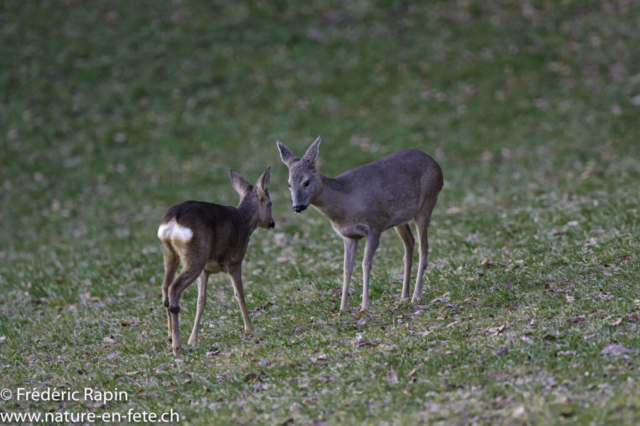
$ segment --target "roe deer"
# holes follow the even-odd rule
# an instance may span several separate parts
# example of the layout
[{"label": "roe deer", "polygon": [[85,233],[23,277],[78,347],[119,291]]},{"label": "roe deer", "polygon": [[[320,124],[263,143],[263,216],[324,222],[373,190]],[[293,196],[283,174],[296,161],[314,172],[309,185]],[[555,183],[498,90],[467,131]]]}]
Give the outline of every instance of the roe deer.
[{"label": "roe deer", "polygon": [[[206,290],[209,273],[227,272],[230,276],[242,314],[245,334],[252,332],[252,327],[245,303],[241,272],[241,265],[246,252],[250,237],[257,227],[271,229],[275,227],[271,212],[271,201],[267,190],[270,183],[270,167],[261,176],[254,187],[240,174],[234,170],[230,170],[230,176],[233,187],[240,194],[241,199],[237,208],[204,202],[187,201],[170,208],[162,219],[157,235],[164,245],[164,265],[165,273],[162,289],[164,306],[167,308],[168,332],[175,356],[182,355],[182,351],[179,330],[179,301],[182,291],[199,277],[197,309],[193,330],[188,343],[193,346],[197,341],[199,325],[206,300]],[[174,278],[179,263],[182,263],[183,271]]]},{"label": "roe deer", "polygon": [[428,245],[427,231],[436,201],[443,184],[441,167],[428,154],[415,150],[401,150],[376,161],[346,172],[335,178],[329,178],[317,171],[316,166],[320,141],[319,136],[300,160],[283,143],[277,142],[281,158],[289,170],[289,184],[295,213],[301,213],[310,205],[324,215],[344,241],[344,271],[341,310],[346,311],[349,286],[355,260],[358,242],[362,238],[366,238],[365,252],[363,262],[363,290],[362,309],[369,309],[369,276],[374,254],[378,246],[381,233],[393,226],[404,242],[404,274],[402,300],[408,300],[414,243],[414,237],[408,224],[413,218],[417,228],[419,244],[419,266],[416,284],[412,301],[421,299],[423,275],[427,265]]}]

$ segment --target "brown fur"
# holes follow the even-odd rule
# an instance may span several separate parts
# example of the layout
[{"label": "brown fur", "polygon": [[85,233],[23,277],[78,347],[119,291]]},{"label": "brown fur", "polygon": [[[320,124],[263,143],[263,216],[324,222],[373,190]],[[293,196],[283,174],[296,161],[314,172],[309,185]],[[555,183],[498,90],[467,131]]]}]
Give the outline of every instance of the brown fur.
[{"label": "brown fur", "polygon": [[[197,313],[189,343],[191,346],[197,342],[199,324],[206,300],[206,289],[209,273],[225,272],[230,275],[243,317],[245,333],[250,333],[252,328],[245,303],[241,274],[241,267],[251,235],[258,226],[268,230],[275,226],[271,214],[271,203],[267,189],[270,182],[270,167],[262,175],[254,187],[243,176],[233,170],[229,171],[232,184],[241,197],[238,207],[224,206],[205,202],[187,201],[170,208],[161,221],[159,235],[164,247],[164,261],[165,275],[162,287],[164,305],[167,309],[168,327],[169,338],[172,342],[174,355],[182,355],[179,331],[180,294],[199,277]],[[187,241],[183,238],[162,234],[161,230],[168,225],[189,230],[193,233]],[[183,268],[181,273],[175,277],[180,262]]]}]

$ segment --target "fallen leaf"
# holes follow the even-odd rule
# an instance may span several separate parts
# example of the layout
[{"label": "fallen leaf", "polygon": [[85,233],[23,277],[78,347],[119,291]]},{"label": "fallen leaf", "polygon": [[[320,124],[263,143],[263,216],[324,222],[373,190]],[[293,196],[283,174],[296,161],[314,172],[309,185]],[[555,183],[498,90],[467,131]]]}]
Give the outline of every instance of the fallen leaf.
[{"label": "fallen leaf", "polygon": [[398,383],[398,379],[396,371],[390,370],[386,377],[383,377],[383,380],[387,381],[390,383]]},{"label": "fallen leaf", "polygon": [[525,407],[521,405],[522,406],[518,406],[513,412],[513,417],[520,417],[525,414]]},{"label": "fallen leaf", "polygon": [[116,341],[113,338],[109,337],[104,337],[103,340],[103,342],[108,343],[113,343]]},{"label": "fallen leaf", "polygon": [[597,241],[596,239],[592,237],[593,238],[588,238],[590,239],[586,242],[584,244],[585,247],[588,247],[597,245]]},{"label": "fallen leaf", "polygon": [[491,327],[486,330],[493,334],[498,334],[503,333],[505,329],[505,325],[501,325],[503,326],[495,327]]},{"label": "fallen leaf", "polygon": [[126,321],[123,321],[118,324],[122,327],[127,327],[131,324],[130,323]]},{"label": "fallen leaf", "polygon": [[576,323],[581,322],[586,320],[587,319],[583,316],[575,316],[577,317],[568,318],[566,321],[566,322],[571,323]]},{"label": "fallen leaf", "polygon": [[455,207],[450,207],[446,209],[445,213],[450,215],[454,214],[458,214],[462,213],[462,209],[459,208],[454,206]]},{"label": "fallen leaf", "polygon": [[451,300],[449,296],[448,298],[449,292],[446,292],[445,294],[438,298],[436,298],[430,303],[441,302],[447,302]]},{"label": "fallen leaf", "polygon": [[504,286],[506,289],[507,290],[511,290],[512,288],[512,284],[514,280],[513,276],[512,278],[511,276],[504,285]]},{"label": "fallen leaf", "polygon": [[496,355],[500,356],[504,355],[508,353],[508,348],[503,346],[504,347],[500,347],[496,353]]},{"label": "fallen leaf", "polygon": [[364,340],[362,335],[361,333],[357,333],[353,341],[353,346],[355,347],[360,346],[360,345],[363,341]]},{"label": "fallen leaf", "polygon": [[525,335],[521,337],[521,340],[529,344],[533,344],[534,342],[529,336]]},{"label": "fallen leaf", "polygon": [[622,322],[622,318],[615,318],[617,319],[613,319],[609,324],[614,326],[618,325]]},{"label": "fallen leaf", "polygon": [[245,384],[247,382],[257,382],[262,381],[258,374],[254,373],[250,373],[245,376],[244,380]]},{"label": "fallen leaf", "polygon": [[413,369],[408,375],[407,377],[411,379],[414,379],[414,377],[417,371],[417,369]]},{"label": "fallen leaf", "polygon": [[631,353],[635,350],[621,345],[613,344],[608,344],[600,353],[600,355],[611,355],[616,356]]}]

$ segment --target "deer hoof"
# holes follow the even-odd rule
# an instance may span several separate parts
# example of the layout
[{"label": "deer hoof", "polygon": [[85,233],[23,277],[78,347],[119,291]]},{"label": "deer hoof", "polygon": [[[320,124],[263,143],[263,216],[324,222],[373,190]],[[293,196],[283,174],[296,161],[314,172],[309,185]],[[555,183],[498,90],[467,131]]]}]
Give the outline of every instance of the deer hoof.
[{"label": "deer hoof", "polygon": [[179,356],[183,356],[183,352],[182,348],[174,348],[173,351],[174,356],[179,357]]},{"label": "deer hoof", "polygon": [[180,310],[180,306],[171,306],[169,309],[170,313],[175,314],[179,314]]}]

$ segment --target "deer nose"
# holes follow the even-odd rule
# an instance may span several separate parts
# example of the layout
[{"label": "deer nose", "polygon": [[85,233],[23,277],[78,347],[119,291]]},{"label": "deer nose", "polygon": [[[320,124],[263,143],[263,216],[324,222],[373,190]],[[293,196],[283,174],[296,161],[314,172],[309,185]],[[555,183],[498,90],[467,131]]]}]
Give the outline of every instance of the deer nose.
[{"label": "deer nose", "polygon": [[296,213],[300,213],[304,211],[307,207],[308,206],[301,205],[297,205],[293,207],[293,209]]},{"label": "deer nose", "polygon": [[275,228],[275,222],[273,221],[272,220],[269,224],[269,229],[271,229]]}]

